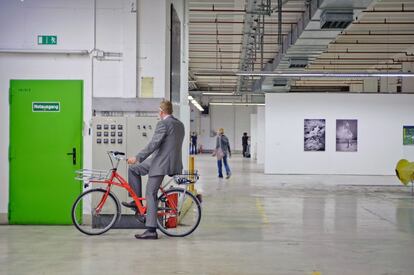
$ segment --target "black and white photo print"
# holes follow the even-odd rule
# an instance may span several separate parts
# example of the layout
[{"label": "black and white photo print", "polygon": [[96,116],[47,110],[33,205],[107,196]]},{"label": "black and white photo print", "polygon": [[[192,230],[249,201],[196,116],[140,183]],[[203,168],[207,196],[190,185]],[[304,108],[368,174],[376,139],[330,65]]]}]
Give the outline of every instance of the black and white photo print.
[{"label": "black and white photo print", "polygon": [[325,119],[305,119],[304,122],[304,151],[325,151],[325,131],[326,123]]},{"label": "black and white photo print", "polygon": [[336,152],[357,152],[358,148],[358,120],[347,120],[338,119],[336,122]]}]

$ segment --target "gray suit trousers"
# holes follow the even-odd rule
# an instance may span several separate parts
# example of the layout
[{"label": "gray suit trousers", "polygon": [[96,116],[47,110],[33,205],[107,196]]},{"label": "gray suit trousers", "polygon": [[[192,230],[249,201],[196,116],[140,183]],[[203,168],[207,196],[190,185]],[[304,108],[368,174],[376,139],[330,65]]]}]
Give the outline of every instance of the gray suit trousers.
[{"label": "gray suit trousers", "polygon": [[141,176],[147,175],[149,171],[150,166],[150,162],[146,161],[144,161],[144,162],[136,164],[130,165],[128,169],[128,181],[133,190],[138,197],[142,197],[142,181]]},{"label": "gray suit trousers", "polygon": [[[145,196],[146,200],[147,211],[146,220],[146,227],[157,227],[157,211],[158,207],[157,202],[157,196],[159,188],[164,178],[162,174],[158,176],[150,176],[147,183]],[[138,164],[131,165],[128,170],[128,181],[134,191],[138,197],[142,197],[142,181],[141,176],[147,175],[151,164],[150,161],[145,161]]]},{"label": "gray suit trousers", "polygon": [[159,188],[165,176],[161,175],[159,176],[150,176],[147,183],[146,190],[146,202],[147,210],[146,223],[146,227],[151,227],[156,228],[157,226],[157,212],[158,208],[157,201],[157,196]]}]

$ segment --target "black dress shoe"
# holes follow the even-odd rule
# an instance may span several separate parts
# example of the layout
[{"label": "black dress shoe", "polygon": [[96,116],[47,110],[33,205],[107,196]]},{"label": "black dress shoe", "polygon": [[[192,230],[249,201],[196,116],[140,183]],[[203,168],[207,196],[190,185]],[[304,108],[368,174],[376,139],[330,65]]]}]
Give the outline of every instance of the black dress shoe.
[{"label": "black dress shoe", "polygon": [[129,202],[122,202],[121,204],[126,207],[130,208],[135,209],[137,208],[135,202],[136,201],[130,201],[132,202],[127,203]]},{"label": "black dress shoe", "polygon": [[158,235],[157,232],[151,232],[148,230],[147,229],[144,233],[140,234],[136,234],[135,237],[135,238],[140,239],[158,239]]}]

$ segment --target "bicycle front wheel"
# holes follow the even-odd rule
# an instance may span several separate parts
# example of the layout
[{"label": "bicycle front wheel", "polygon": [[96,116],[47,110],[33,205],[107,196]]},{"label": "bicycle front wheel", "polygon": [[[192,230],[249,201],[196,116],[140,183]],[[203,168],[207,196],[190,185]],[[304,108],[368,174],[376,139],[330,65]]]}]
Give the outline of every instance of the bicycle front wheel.
[{"label": "bicycle front wheel", "polygon": [[102,234],[109,230],[117,221],[120,216],[120,210],[121,208],[118,200],[112,193],[100,188],[99,188],[86,191],[77,198],[72,208],[72,221],[76,228],[83,233],[89,235],[97,235]]},{"label": "bicycle front wheel", "polygon": [[174,237],[183,237],[192,233],[199,225],[201,218],[201,206],[199,200],[191,193],[184,189],[176,188],[168,190],[158,198],[158,228],[166,235]]}]

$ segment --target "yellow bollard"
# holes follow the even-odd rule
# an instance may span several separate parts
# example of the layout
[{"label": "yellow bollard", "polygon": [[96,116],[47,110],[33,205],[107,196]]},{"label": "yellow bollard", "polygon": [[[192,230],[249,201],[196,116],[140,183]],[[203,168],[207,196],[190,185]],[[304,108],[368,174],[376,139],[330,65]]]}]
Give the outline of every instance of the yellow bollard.
[{"label": "yellow bollard", "polygon": [[[189,159],[189,174],[190,174],[189,178],[190,180],[194,180],[194,176],[191,175],[194,174],[194,156],[190,156]],[[195,189],[194,184],[190,184],[188,188],[189,191],[194,194],[195,193]]]}]

